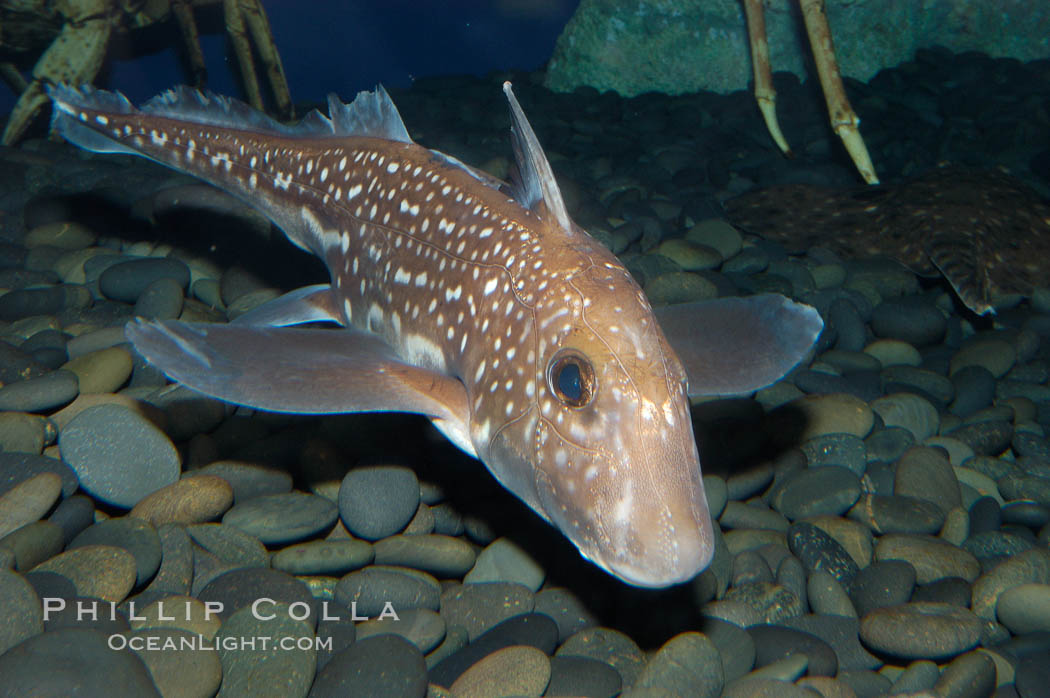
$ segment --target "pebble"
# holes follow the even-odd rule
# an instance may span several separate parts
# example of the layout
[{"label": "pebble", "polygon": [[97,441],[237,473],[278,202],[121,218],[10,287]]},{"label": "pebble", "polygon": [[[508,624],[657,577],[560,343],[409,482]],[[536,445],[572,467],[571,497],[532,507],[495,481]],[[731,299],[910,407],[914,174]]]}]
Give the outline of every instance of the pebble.
[{"label": "pebble", "polygon": [[831,302],[828,312],[828,317],[831,327],[837,331],[837,338],[835,342],[835,349],[853,352],[858,352],[865,348],[867,337],[867,328],[855,305],[847,300],[839,298]]},{"label": "pebble", "polygon": [[98,236],[87,227],[77,222],[64,221],[38,225],[27,232],[21,243],[28,248],[46,246],[56,247],[66,250],[77,250],[93,246]]},{"label": "pebble", "polygon": [[272,567],[294,575],[332,575],[341,576],[372,563],[375,557],[375,551],[372,545],[367,542],[358,540],[325,540],[307,542],[289,546],[274,553],[271,558]]},{"label": "pebble", "polygon": [[957,478],[950,462],[937,449],[916,446],[910,449],[902,455],[898,462],[894,480],[894,494],[902,496],[913,497],[926,500],[936,505],[945,512],[962,505],[962,496]]},{"label": "pebble", "polygon": [[955,390],[955,398],[948,408],[951,413],[965,418],[990,405],[995,395],[996,379],[989,370],[983,366],[977,365],[969,365],[959,369],[952,374],[950,378]]},{"label": "pebble", "polygon": [[542,585],[545,578],[545,572],[538,562],[524,550],[510,539],[501,537],[486,546],[478,555],[472,569],[464,577],[464,583],[509,582],[520,584],[536,593]]},{"label": "pebble", "polygon": [[939,342],[944,336],[947,324],[946,319],[939,309],[924,298],[907,297],[885,299],[873,309],[871,319],[872,329],[877,336],[900,340],[914,346],[924,346]]},{"label": "pebble", "polygon": [[862,618],[860,624],[860,636],[864,643],[872,649],[905,659],[941,659],[954,656],[975,647],[981,638],[981,620],[968,610],[947,604],[919,602],[875,609]]},{"label": "pebble", "polygon": [[473,698],[482,698],[501,695],[542,695],[551,678],[551,666],[547,655],[532,647],[526,646],[512,646],[495,651],[468,669],[449,687],[454,695]]},{"label": "pebble", "polygon": [[[292,698],[305,698],[310,691],[316,669],[316,651],[313,646],[313,626],[308,622],[290,617],[281,605],[254,614],[251,608],[243,608],[235,612],[227,610],[225,619],[216,636],[216,643],[222,670],[222,687],[219,696],[271,695]],[[248,639],[270,637],[266,647],[262,647],[259,641],[249,644]],[[280,647],[281,642],[292,642],[292,649]],[[298,641],[305,641],[305,648]]]},{"label": "pebble", "polygon": [[746,630],[755,642],[756,657],[755,668],[764,667],[786,657],[796,654],[804,654],[807,658],[807,670],[810,675],[833,676],[838,672],[838,660],[832,647],[816,636],[803,631],[781,626],[768,626],[758,625]]},{"label": "pebble", "polygon": [[721,694],[724,684],[724,678],[717,648],[706,636],[695,632],[686,632],[671,638],[652,656],[635,683],[634,688],[660,689],[673,695],[706,696],[715,697]]},{"label": "pebble", "polygon": [[940,417],[938,411],[929,401],[918,395],[909,393],[895,393],[890,395],[876,399],[871,404],[871,408],[882,420],[887,427],[900,427],[909,430],[917,441],[921,442],[937,433],[940,425]]},{"label": "pebble", "polygon": [[0,674],[5,694],[12,696],[100,696],[121,695],[147,698],[160,695],[144,663],[129,649],[112,650],[106,633],[86,628],[68,627],[34,635],[0,656]]},{"label": "pebble", "polygon": [[610,698],[619,694],[623,686],[622,680],[617,671],[607,664],[590,658],[566,655],[549,658],[550,672],[550,679],[545,695],[556,696],[597,696]]},{"label": "pebble", "polygon": [[822,466],[841,466],[859,476],[863,474],[867,459],[867,452],[864,440],[852,434],[828,434],[823,436],[809,440],[802,444],[802,449],[810,468]]},{"label": "pebble", "polygon": [[792,525],[788,535],[788,544],[791,551],[800,559],[807,571],[824,570],[845,586],[849,586],[859,570],[858,565],[837,541],[818,527],[806,522],[797,522]]},{"label": "pebble", "polygon": [[485,584],[470,584],[446,588],[441,595],[440,610],[448,625],[459,625],[466,629],[471,642],[487,631],[509,618],[532,611],[534,607],[534,594],[520,584],[494,582]]},{"label": "pebble", "polygon": [[187,525],[185,530],[197,545],[216,556],[221,560],[236,567],[266,567],[269,563],[269,555],[265,547],[258,539],[232,526],[214,523]]},{"label": "pebble", "polygon": [[713,218],[700,221],[693,226],[687,231],[684,239],[716,249],[722,258],[728,260],[736,256],[742,251],[743,243],[742,237],[738,231],[726,221],[722,219]]},{"label": "pebble", "polygon": [[14,289],[0,295],[0,320],[10,322],[34,316],[45,315],[53,315],[59,313],[67,303],[68,295],[66,287],[60,286],[50,286],[41,288]]},{"label": "pebble", "polygon": [[900,534],[886,534],[880,538],[875,550],[876,559],[880,561],[889,560],[903,560],[910,563],[915,568],[918,584],[926,584],[945,577],[960,577],[969,582],[976,580],[981,571],[980,564],[973,555],[942,540],[931,536]]},{"label": "pebble", "polygon": [[[157,688],[165,698],[211,696],[216,694],[222,682],[222,666],[217,652],[210,649],[182,649],[184,644],[197,643],[199,639],[194,634],[177,628],[151,628],[128,633],[129,644],[146,666]],[[144,646],[140,651],[134,649],[139,646]]]},{"label": "pebble", "polygon": [[0,550],[8,552],[13,558],[13,570],[25,571],[61,552],[65,541],[62,527],[50,521],[35,521],[19,528],[0,539]]},{"label": "pebble", "polygon": [[[261,599],[271,600],[277,604],[292,605],[297,603],[297,608],[309,610],[309,615],[305,620],[311,632],[317,621],[316,603],[306,585],[300,580],[278,570],[254,567],[233,569],[213,579],[195,596],[204,602],[217,602],[223,604],[217,614],[223,619],[223,628],[237,611],[247,609],[250,616],[253,611],[252,605]],[[280,611],[268,601],[254,609],[255,615],[266,616],[273,614],[287,618],[288,614]],[[260,634],[272,634],[271,630]]]},{"label": "pebble", "polygon": [[159,279],[168,278],[175,280],[183,290],[188,286],[190,278],[190,270],[184,262],[171,258],[148,257],[119,262],[105,269],[98,278],[100,292],[107,298],[128,303],[134,303],[150,285]]},{"label": "pebble", "polygon": [[61,478],[53,472],[41,472],[19,483],[0,496],[0,537],[5,536],[23,526],[40,519],[50,510],[61,494],[62,484]]},{"label": "pebble", "polygon": [[645,284],[645,292],[650,302],[655,306],[670,305],[717,298],[718,293],[717,287],[710,280],[696,273],[687,271],[671,271],[654,277]]},{"label": "pebble", "polygon": [[190,538],[183,527],[167,524],[158,527],[158,536],[161,542],[162,556],[161,566],[146,591],[170,594],[187,594],[191,589],[194,561],[193,545]]},{"label": "pebble", "polygon": [[338,602],[348,607],[353,603],[358,615],[372,617],[380,616],[387,601],[398,611],[421,608],[437,611],[441,606],[441,588],[437,580],[425,573],[396,568],[367,567],[348,574],[340,579],[335,590],[335,597]]},{"label": "pebble", "polygon": [[77,356],[62,366],[62,369],[70,371],[78,377],[80,394],[93,393],[114,393],[127,381],[131,374],[133,361],[130,353],[122,347],[110,347]]},{"label": "pebble", "polygon": [[223,523],[237,528],[257,538],[265,544],[282,545],[312,537],[329,529],[339,516],[337,506],[325,497],[299,492],[292,492],[286,494],[264,495],[233,506],[223,517]]},{"label": "pebble", "polygon": [[632,686],[641,675],[646,663],[645,655],[632,638],[621,632],[610,628],[592,627],[581,631],[571,636],[558,647],[556,657],[580,656],[590,658],[612,666],[620,675],[624,686]]},{"label": "pebble", "polygon": [[423,698],[427,693],[428,675],[423,657],[417,647],[397,635],[387,634],[370,637],[354,643],[344,650],[334,655],[319,673],[310,694],[314,698],[371,698],[375,696],[402,696],[406,698]]},{"label": "pebble", "polygon": [[1013,346],[1004,340],[995,338],[981,337],[969,342],[964,346],[952,357],[950,365],[950,376],[969,366],[981,366],[988,370],[995,378],[1002,378],[1014,365],[1016,358],[1016,354]]},{"label": "pebble", "polygon": [[81,492],[62,500],[47,519],[61,528],[64,542],[71,540],[74,536],[94,522],[95,510],[93,501]]},{"label": "pebble", "polygon": [[374,466],[352,469],[343,479],[339,492],[339,515],[349,531],[355,536],[374,541],[397,533],[406,527],[417,511],[420,499],[419,483],[414,471],[398,466]]},{"label": "pebble", "polygon": [[51,371],[41,376],[10,383],[0,387],[0,411],[31,412],[47,411],[68,404],[78,395],[79,387],[76,375],[69,371],[60,369]]},{"label": "pebble", "polygon": [[446,635],[446,626],[439,613],[426,609],[410,609],[399,613],[396,618],[391,616],[374,618],[359,622],[356,626],[356,636],[358,640],[387,633],[396,634],[411,642],[425,655],[439,645]]},{"label": "pebble", "polygon": [[1050,553],[1040,548],[1036,548],[1017,555],[1000,563],[980,576],[973,584],[972,609],[977,616],[985,620],[995,620],[996,607],[1001,594],[1008,589],[1027,584],[1050,584]]},{"label": "pebble", "polygon": [[0,453],[0,494],[7,492],[13,487],[35,475],[45,472],[51,472],[58,475],[61,481],[61,491],[63,497],[68,497],[74,493],[78,486],[76,474],[62,461],[52,458],[30,454],[12,453]]},{"label": "pebble", "polygon": [[167,277],[158,279],[145,288],[136,300],[133,312],[133,316],[153,320],[177,319],[182,312],[184,303],[183,286],[175,279]]},{"label": "pebble", "polygon": [[110,546],[126,550],[133,556],[136,566],[136,586],[142,586],[156,573],[160,565],[162,552],[159,536],[152,525],[139,519],[125,516],[101,521],[83,530],[67,545],[67,550],[72,550],[86,546]]},{"label": "pebble", "polygon": [[[0,569],[0,606],[3,610],[3,622],[0,626],[0,657],[11,648],[33,636],[44,631],[41,601],[34,589],[21,574],[5,569]],[[0,664],[4,663],[0,658]]]},{"label": "pebble", "polygon": [[213,639],[221,626],[221,620],[215,612],[198,599],[183,595],[172,595],[163,597],[141,608],[136,604],[133,612],[129,613],[131,628],[135,630],[150,629],[178,629],[200,636],[209,641]]},{"label": "pebble", "polygon": [[908,366],[913,367],[919,366],[922,357],[918,350],[910,344],[899,340],[887,339],[881,339],[870,343],[863,348],[863,352],[879,361],[882,367]]},{"label": "pebble", "polygon": [[427,572],[438,578],[462,578],[474,565],[477,556],[470,544],[460,538],[435,534],[426,535],[393,535],[374,542],[375,563],[381,565],[392,565],[412,568]]},{"label": "pebble", "polygon": [[790,520],[795,520],[812,516],[842,514],[856,502],[861,490],[860,479],[852,472],[844,467],[831,465],[798,471],[786,477],[774,491],[770,501],[771,506]]},{"label": "pebble", "polygon": [[870,653],[859,640],[859,620],[855,615],[847,616],[823,614],[808,614],[784,620],[783,625],[808,633],[819,638],[834,650],[839,672],[870,670],[877,669],[883,665],[883,660]]},{"label": "pebble", "polygon": [[243,503],[255,497],[290,492],[292,488],[292,477],[287,471],[261,463],[233,461],[218,461],[186,474],[187,479],[198,475],[213,475],[226,480],[232,488],[235,503]]},{"label": "pebble", "polygon": [[44,446],[47,425],[44,419],[39,416],[16,412],[0,412],[0,451],[11,453],[17,453],[40,454]]},{"label": "pebble", "polygon": [[866,437],[874,425],[874,412],[864,401],[852,395],[839,393],[838,394],[810,395],[794,400],[774,410],[769,416],[768,432],[785,441],[804,441],[827,434],[846,433],[862,438]]},{"label": "pebble", "polygon": [[178,452],[168,437],[150,422],[134,412],[118,405],[99,405],[85,410],[75,417],[60,434],[59,443],[63,459],[76,471],[83,489],[93,496],[115,506],[129,509],[149,494],[176,481],[179,477],[180,463]]},{"label": "pebble", "polygon": [[88,545],[83,547],[65,551],[34,567],[30,573],[51,572],[60,575],[71,582],[79,596],[92,597],[117,603],[123,600],[136,583],[136,561],[132,554],[121,548],[105,545]]},{"label": "pebble", "polygon": [[202,523],[216,519],[229,509],[233,502],[233,489],[225,479],[212,475],[196,475],[191,477],[184,478],[151,493],[137,503],[128,515],[145,520],[156,526],[168,523],[187,524]]},{"label": "pebble", "polygon": [[669,258],[685,271],[698,271],[718,268],[722,263],[723,259],[718,250],[712,247],[692,240],[680,238],[675,238],[662,241],[652,252]]},{"label": "pebble", "polygon": [[935,534],[941,530],[946,518],[946,510],[939,505],[926,499],[900,495],[876,495],[862,495],[857,503],[848,513],[850,518],[868,525],[873,532],[880,534],[896,533]]}]

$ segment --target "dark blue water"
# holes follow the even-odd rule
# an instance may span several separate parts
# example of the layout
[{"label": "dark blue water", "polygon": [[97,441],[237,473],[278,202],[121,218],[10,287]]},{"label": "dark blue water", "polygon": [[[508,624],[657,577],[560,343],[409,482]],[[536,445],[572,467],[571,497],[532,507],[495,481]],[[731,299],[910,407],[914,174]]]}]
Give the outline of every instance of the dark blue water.
[{"label": "dark blue water", "polygon": [[[389,87],[408,87],[416,77],[444,74],[482,74],[501,69],[531,70],[541,68],[551,55],[556,38],[580,0],[273,0],[263,0],[295,101],[319,101],[332,90],[347,98],[380,82]],[[99,86],[121,90],[137,103],[175,84],[190,80],[179,52],[179,36],[174,20],[166,26],[114,40]],[[234,56],[223,32],[221,11],[218,7],[198,12],[202,44],[209,76],[209,89],[225,94],[242,95]],[[0,87],[0,114],[8,112],[16,97],[5,87]]]}]

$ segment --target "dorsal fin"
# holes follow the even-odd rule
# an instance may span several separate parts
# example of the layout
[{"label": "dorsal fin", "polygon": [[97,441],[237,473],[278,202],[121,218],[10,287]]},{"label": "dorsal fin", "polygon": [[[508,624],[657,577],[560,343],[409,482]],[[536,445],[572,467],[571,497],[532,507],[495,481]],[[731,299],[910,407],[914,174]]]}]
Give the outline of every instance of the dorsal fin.
[{"label": "dorsal fin", "polygon": [[525,207],[534,210],[541,201],[548,212],[563,230],[570,232],[572,227],[562,196],[549,163],[537,138],[514,95],[509,80],[502,85],[509,102],[512,125],[512,142],[521,180],[514,193],[515,198]]},{"label": "dorsal fin", "polygon": [[351,104],[342,103],[334,92],[328,95],[329,116],[335,134],[345,136],[355,136],[380,138],[408,143],[413,142],[394,103],[382,85],[378,85],[373,92],[359,92]]}]

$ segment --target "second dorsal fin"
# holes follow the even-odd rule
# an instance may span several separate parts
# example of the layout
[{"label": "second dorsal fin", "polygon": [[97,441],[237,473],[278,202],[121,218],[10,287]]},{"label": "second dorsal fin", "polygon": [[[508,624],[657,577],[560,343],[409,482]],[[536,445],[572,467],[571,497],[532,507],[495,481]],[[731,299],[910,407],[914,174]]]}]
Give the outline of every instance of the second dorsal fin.
[{"label": "second dorsal fin", "polygon": [[508,99],[511,113],[513,147],[521,180],[514,193],[515,198],[524,206],[535,211],[541,201],[549,214],[565,232],[570,232],[573,228],[565,206],[563,198],[549,163],[537,138],[514,95],[510,82],[504,82],[503,89]]}]

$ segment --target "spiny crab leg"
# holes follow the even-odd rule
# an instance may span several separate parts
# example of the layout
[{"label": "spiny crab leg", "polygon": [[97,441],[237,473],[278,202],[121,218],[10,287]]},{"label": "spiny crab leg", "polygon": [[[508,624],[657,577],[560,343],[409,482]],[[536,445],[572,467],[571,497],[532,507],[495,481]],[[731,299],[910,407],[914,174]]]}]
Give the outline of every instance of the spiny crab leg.
[{"label": "spiny crab leg", "polygon": [[824,0],[799,0],[806,28],[833,129],[840,138],[861,175],[868,184],[878,184],[879,182],[867,149],[858,128],[860,121],[850,104],[844,89],[824,8]]},{"label": "spiny crab leg", "polygon": [[762,5],[763,0],[743,0],[749,36],[755,87],[755,97],[769,133],[786,157],[794,157],[792,152],[780,129],[776,114],[776,93],[773,86],[765,21]]}]

